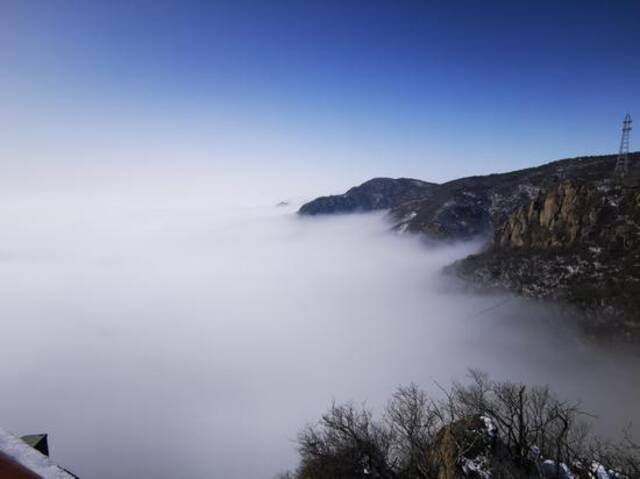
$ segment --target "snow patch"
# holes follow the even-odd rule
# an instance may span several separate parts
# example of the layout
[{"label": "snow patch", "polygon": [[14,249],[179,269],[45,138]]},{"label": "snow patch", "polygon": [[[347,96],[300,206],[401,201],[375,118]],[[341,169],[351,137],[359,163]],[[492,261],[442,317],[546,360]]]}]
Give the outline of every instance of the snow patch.
[{"label": "snow patch", "polygon": [[484,423],[488,433],[490,437],[495,437],[497,433],[497,428],[494,422],[490,417],[486,416],[482,415],[484,416],[480,416],[480,418]]},{"label": "snow patch", "polygon": [[562,479],[575,479],[575,475],[571,471],[568,466],[564,463],[559,463],[559,464],[555,461],[547,459],[543,462],[542,467],[543,476],[547,478]]},{"label": "snow patch", "polygon": [[406,215],[403,220],[405,222],[409,221],[413,219],[417,216],[417,212],[413,211],[412,211]]},{"label": "snow patch", "polygon": [[486,479],[491,478],[491,473],[489,469],[489,463],[487,458],[483,455],[480,455],[473,459],[463,458],[462,467],[463,471],[466,477],[472,473],[481,478]]},{"label": "snow patch", "polygon": [[610,476],[606,469],[603,465],[599,463],[594,461],[591,466],[590,475],[595,479],[610,479]]}]

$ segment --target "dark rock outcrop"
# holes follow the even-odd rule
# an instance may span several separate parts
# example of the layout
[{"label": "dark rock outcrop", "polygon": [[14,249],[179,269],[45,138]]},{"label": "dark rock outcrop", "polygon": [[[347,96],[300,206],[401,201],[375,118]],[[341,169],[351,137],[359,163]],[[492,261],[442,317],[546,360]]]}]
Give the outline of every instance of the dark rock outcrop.
[{"label": "dark rock outcrop", "polygon": [[393,208],[399,204],[419,198],[427,197],[437,185],[413,179],[401,178],[396,179],[388,178],[375,178],[348,190],[345,194],[320,197],[300,207],[299,213],[305,215],[331,214],[340,213],[363,212]]},{"label": "dark rock outcrop", "polygon": [[553,300],[573,305],[590,319],[586,325],[596,334],[624,336],[630,339],[638,339],[640,331],[640,188],[632,182],[625,184],[607,179],[595,181],[569,180],[561,182],[540,193],[536,199],[516,210],[495,228],[492,244],[484,251],[457,262],[450,270],[478,285],[508,289],[530,297]]},{"label": "dark rock outcrop", "polygon": [[454,422],[442,428],[436,436],[433,454],[434,466],[437,479],[479,479],[500,478],[539,478],[539,465],[533,457],[521,462],[516,461],[511,451],[498,434],[492,420],[486,417],[475,415]]},{"label": "dark rock outcrop", "polygon": [[469,477],[480,478],[491,474],[491,461],[496,449],[496,438],[487,429],[483,420],[476,415],[453,423],[440,430],[436,438],[433,456],[437,479],[463,479]]}]

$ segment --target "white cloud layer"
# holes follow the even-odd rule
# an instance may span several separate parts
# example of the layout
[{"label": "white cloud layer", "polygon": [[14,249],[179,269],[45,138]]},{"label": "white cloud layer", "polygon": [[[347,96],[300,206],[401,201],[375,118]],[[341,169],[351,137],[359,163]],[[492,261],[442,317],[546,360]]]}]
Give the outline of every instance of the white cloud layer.
[{"label": "white cloud layer", "polygon": [[243,478],[270,477],[295,461],[293,438],[306,421],[315,420],[333,399],[363,401],[377,408],[398,384],[414,381],[427,388],[462,377],[468,367],[484,368],[495,377],[550,384],[568,398],[583,400],[587,408],[603,415],[602,426],[607,431],[619,428],[638,411],[637,359],[594,351],[539,308],[513,298],[464,295],[438,274],[441,267],[477,248],[475,244],[436,248],[424,246],[418,239],[390,234],[381,214],[307,219],[293,215],[294,207],[274,208],[271,196],[244,198],[227,188],[222,195],[209,191],[133,188],[111,193],[85,185],[82,191],[3,194],[0,212],[0,307],[4,328],[0,350],[0,375],[4,391],[0,400],[0,425],[17,433],[50,432],[53,458],[82,477],[224,477]]}]

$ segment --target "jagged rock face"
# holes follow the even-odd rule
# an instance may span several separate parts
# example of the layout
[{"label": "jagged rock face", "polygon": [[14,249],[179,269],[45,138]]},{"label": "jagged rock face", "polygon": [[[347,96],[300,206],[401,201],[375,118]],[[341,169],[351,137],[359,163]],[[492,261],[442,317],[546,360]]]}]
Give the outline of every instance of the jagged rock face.
[{"label": "jagged rock face", "polygon": [[368,181],[359,186],[352,188],[342,195],[336,195],[317,198],[301,207],[299,213],[305,215],[331,214],[340,213],[363,212],[393,208],[399,204],[428,196],[438,185],[418,180],[403,178],[396,179],[386,178],[377,178]]},{"label": "jagged rock face", "polygon": [[[398,205],[390,211],[390,216],[394,222],[396,231],[422,233],[436,239],[466,239],[489,232],[501,226],[512,213],[529,204],[543,191],[565,179],[572,179],[578,181],[593,181],[611,177],[615,167],[615,156],[603,156],[563,160],[533,168],[508,173],[459,179],[441,185],[428,197]],[[634,154],[633,158],[640,161],[640,154]],[[549,212],[553,209],[549,204]]]},{"label": "jagged rock face", "polygon": [[494,239],[496,246],[503,248],[525,247],[537,249],[558,248],[568,248],[581,244],[608,246],[615,242],[618,237],[627,242],[635,242],[636,238],[632,226],[625,221],[616,221],[621,212],[628,220],[633,213],[632,209],[626,211],[629,204],[634,202],[634,198],[625,196],[622,190],[614,187],[609,182],[591,183],[578,183],[574,181],[565,181],[543,193],[528,205],[520,208],[496,228]]},{"label": "jagged rock face", "polygon": [[301,214],[338,213],[390,208],[389,217],[396,231],[420,233],[436,239],[467,239],[484,234],[491,238],[487,251],[458,262],[446,269],[484,288],[508,289],[530,297],[555,300],[575,306],[590,322],[585,326],[597,334],[615,331],[627,339],[640,342],[640,152],[630,155],[630,173],[624,181],[614,177],[616,155],[567,159],[528,169],[502,174],[465,178],[438,185],[410,180],[375,179],[338,196],[320,198],[301,207]]},{"label": "jagged rock face", "polygon": [[587,319],[585,326],[595,334],[622,337],[631,341],[640,341],[640,189],[637,182],[625,185],[607,179],[598,181],[564,181],[543,192],[532,202],[519,208],[495,228],[493,243],[486,251],[457,262],[450,270],[478,285],[508,289],[530,297],[555,300],[575,306]]},{"label": "jagged rock face", "polygon": [[[458,240],[491,233],[494,227],[502,224],[507,217],[519,208],[530,203],[542,191],[564,179],[572,179],[580,181],[592,181],[610,177],[615,169],[616,156],[609,156],[575,158],[558,161],[537,167],[501,174],[463,178],[442,184],[429,183],[410,179],[376,178],[351,189],[344,194],[321,197],[302,206],[298,213],[305,215],[343,213],[389,209],[389,217],[397,231],[421,233],[433,238]],[[640,160],[640,153],[633,153],[630,161]]]}]

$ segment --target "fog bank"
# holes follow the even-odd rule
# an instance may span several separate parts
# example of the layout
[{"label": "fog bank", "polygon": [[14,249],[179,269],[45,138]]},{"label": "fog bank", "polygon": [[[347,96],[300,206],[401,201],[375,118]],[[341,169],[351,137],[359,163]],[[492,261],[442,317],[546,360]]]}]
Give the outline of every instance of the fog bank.
[{"label": "fog bank", "polygon": [[439,273],[442,266],[479,248],[475,243],[429,248],[417,238],[390,233],[381,214],[302,219],[293,213],[297,204],[277,209],[271,196],[201,195],[185,190],[184,194],[84,192],[4,195],[0,214],[0,309],[5,329],[0,350],[0,372],[4,392],[0,400],[0,425],[17,433],[50,432],[53,458],[81,477],[224,477],[243,478],[270,477],[295,463],[294,436],[305,423],[316,419],[334,399],[362,401],[379,408],[397,385],[412,381],[434,391],[433,381],[462,379],[468,366],[483,369],[496,378],[550,384],[562,396],[583,401],[585,408],[603,416],[602,429],[617,430],[636,415],[640,394],[638,358],[595,351],[549,313],[516,297],[464,295]]}]

